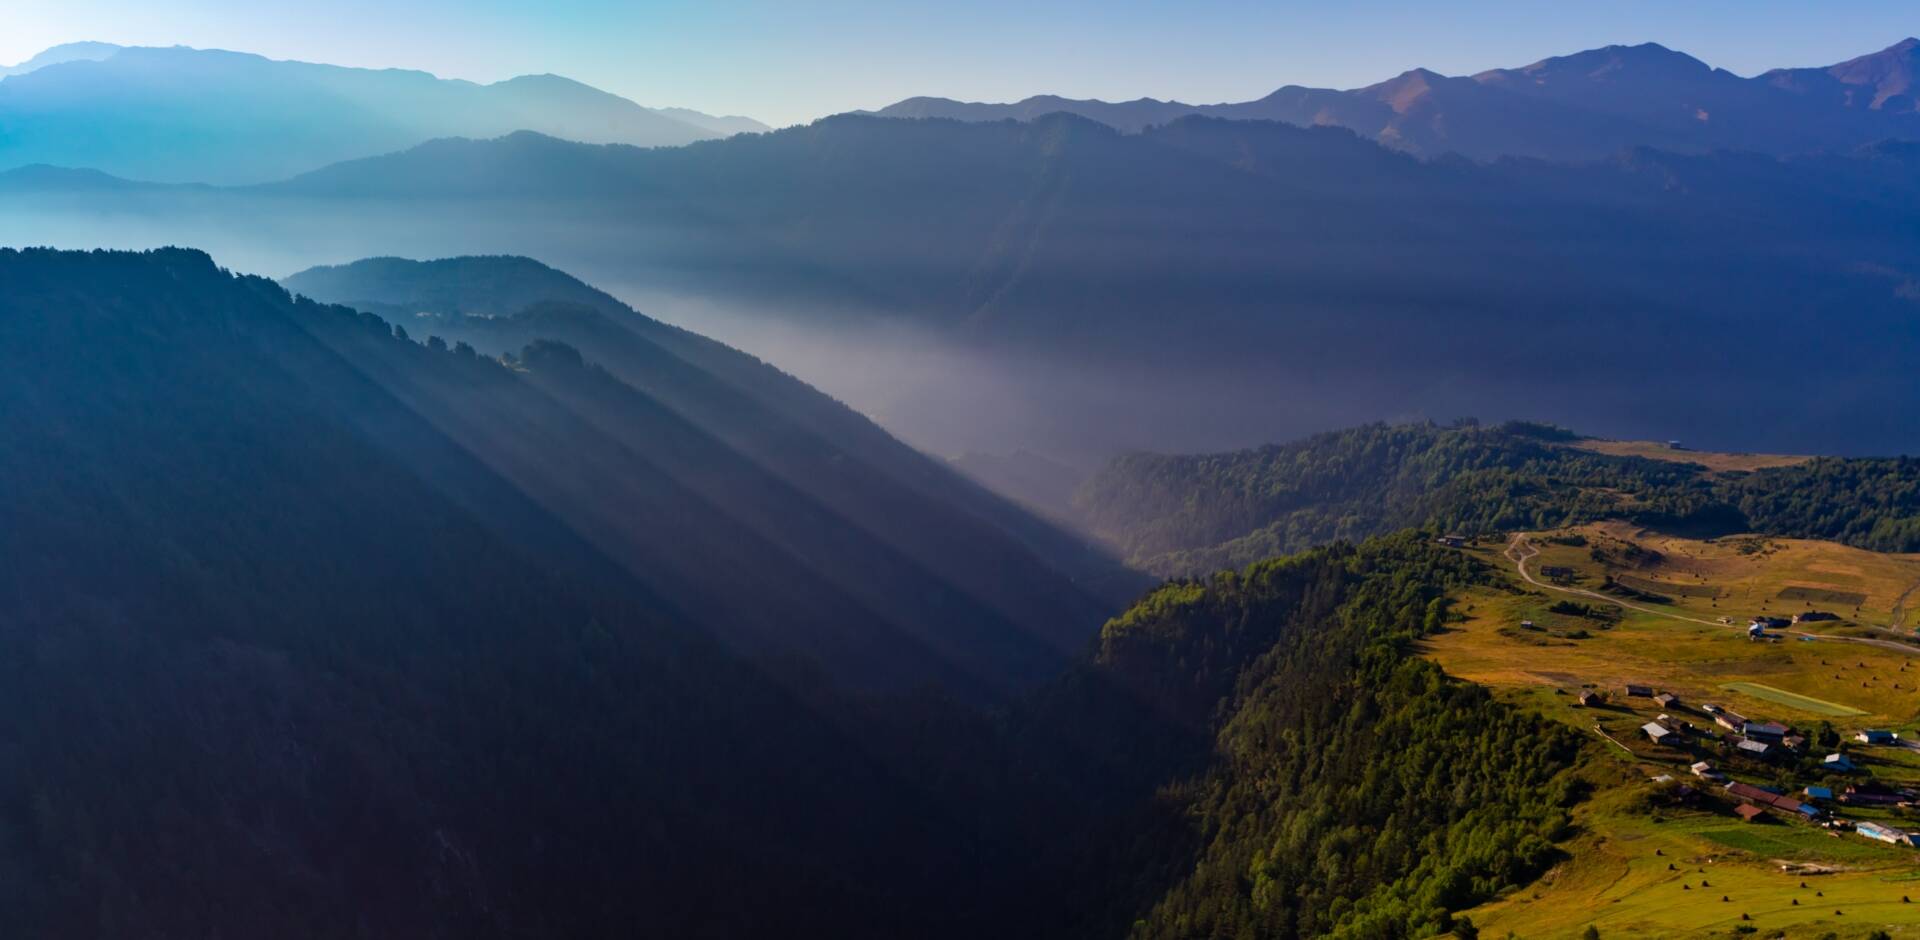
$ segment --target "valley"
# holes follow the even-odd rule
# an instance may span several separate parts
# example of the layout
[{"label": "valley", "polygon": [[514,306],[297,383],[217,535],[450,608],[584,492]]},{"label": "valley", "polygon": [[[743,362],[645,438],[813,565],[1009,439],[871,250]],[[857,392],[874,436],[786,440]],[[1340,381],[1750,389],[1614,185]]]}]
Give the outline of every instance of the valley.
[{"label": "valley", "polygon": [[517,940],[839,938],[850,940],[1920,940],[1920,245],[1920,49],[1906,5],[1859,0],[1842,15],[1785,4],[1245,4],[607,3],[246,6],[237,0],[11,0],[1,47],[0,155],[0,940]]}]

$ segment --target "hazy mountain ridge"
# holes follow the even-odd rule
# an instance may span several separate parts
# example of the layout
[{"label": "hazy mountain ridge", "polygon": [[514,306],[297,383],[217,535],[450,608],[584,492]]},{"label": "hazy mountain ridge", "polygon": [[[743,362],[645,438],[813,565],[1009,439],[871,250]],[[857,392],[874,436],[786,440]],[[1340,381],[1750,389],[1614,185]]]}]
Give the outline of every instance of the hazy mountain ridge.
[{"label": "hazy mountain ridge", "polygon": [[765,127],[744,119],[655,110],[554,74],[523,76],[485,85],[399,69],[362,69],[270,59],[243,53],[183,48],[85,46],[0,80],[0,166],[46,164],[95,169],[132,179],[171,182],[252,183],[279,179],[339,161],[395,151],[447,136],[492,137],[518,130],[532,130],[585,142],[671,147]]},{"label": "hazy mountain ridge", "polygon": [[656,112],[706,129],[722,136],[729,136],[742,133],[761,133],[773,130],[771,126],[750,117],[738,115],[712,115],[691,109],[676,107],[664,107],[649,109]]},{"label": "hazy mountain ridge", "polygon": [[1039,95],[1011,104],[990,104],[929,97],[910,98],[870,113],[888,117],[941,117],[966,121],[1029,120],[1057,110],[1072,113],[1131,132],[1191,115],[1345,127],[1399,149],[1426,156],[1456,153],[1479,159],[1516,156],[1564,160],[1595,159],[1626,147],[1645,146],[1693,152],[1730,148],[1780,154],[1851,148],[1889,137],[1920,138],[1920,121],[1914,120],[1913,77],[1920,64],[1911,38],[1881,51],[1826,68],[1779,69],[1746,79],[1654,43],[1607,47],[1546,59],[1520,68],[1487,70],[1471,76],[1451,77],[1416,68],[1387,81],[1349,91],[1288,86],[1256,101],[1200,105],[1150,99],[1119,103]]},{"label": "hazy mountain ridge", "polygon": [[[1578,168],[1514,160],[1483,167],[1415,161],[1336,129],[1192,118],[1134,136],[1062,115],[1030,124],[992,125],[843,118],[763,137],[654,152],[579,147],[525,136],[492,143],[447,142],[397,157],[340,166],[275,188],[310,199],[382,197],[399,207],[423,198],[443,211],[491,203],[530,221],[515,237],[529,244],[543,214],[589,227],[677,233],[676,253],[702,260],[644,274],[716,298],[874,309],[990,349],[1065,350],[1120,370],[1164,362],[1170,371],[1262,369],[1242,403],[1217,394],[1193,401],[1175,421],[1251,408],[1278,387],[1300,408],[1310,387],[1356,391],[1371,403],[1317,419],[1323,427],[1420,408],[1499,414],[1525,400],[1532,414],[1624,435],[1689,437],[1752,449],[1798,450],[1903,449],[1912,438],[1886,426],[1869,442],[1838,400],[1866,402],[1848,387],[1907,387],[1910,372],[1887,361],[1912,307],[1901,292],[1920,269],[1920,249],[1904,219],[1920,202],[1911,147],[1881,145],[1849,155],[1783,159],[1725,154],[1687,156],[1642,149]],[[1637,334],[1657,328],[1701,377],[1678,405],[1662,386],[1621,379],[1655,368]],[[1853,367],[1805,389],[1792,373],[1755,387],[1742,363],[1805,355],[1812,347],[1847,356]],[[1753,397],[1780,395],[1782,417],[1760,434],[1740,433]],[[1844,320],[1810,315],[1839,302],[1852,311]],[[542,201],[540,210],[522,210],[496,194]],[[777,167],[784,184],[777,192],[760,184]],[[1599,318],[1614,325],[1598,335],[1581,326]],[[698,273],[711,264],[735,274],[723,279]],[[1547,365],[1576,347],[1580,360]],[[1641,394],[1645,405],[1607,406]]]},{"label": "hazy mountain ridge", "polygon": [[[99,180],[0,174],[13,199],[0,238],[112,244],[204,243],[255,268],[289,271],[346,255],[534,254],[662,311],[695,324],[704,308],[741,311],[733,345],[752,346],[762,322],[782,327],[781,363],[921,445],[950,454],[1018,449],[1084,463],[1127,450],[1220,450],[1383,418],[1534,417],[1621,438],[1682,438],[1726,450],[1887,454],[1912,449],[1920,424],[1880,406],[1920,395],[1920,377],[1903,360],[1920,279],[1920,163],[1909,141],[1799,157],[1630,149],[1598,162],[1421,160],[1337,128],[1190,117],[1134,135],[1057,112],[1029,123],[835,117],[805,127],[671,148],[580,145],[524,132],[492,141],[445,140],[255,188],[102,190]],[[1754,373],[1755,364],[1810,363],[1835,367]],[[845,370],[846,355],[890,371]],[[809,337],[833,354],[801,359]],[[1684,390],[1674,392],[1674,362],[1686,362]]]},{"label": "hazy mountain ridge", "polygon": [[[306,296],[382,313],[422,334],[468,343],[488,354],[510,354],[540,340],[560,340],[860,528],[993,603],[1031,631],[1068,652],[1078,648],[1077,623],[1098,615],[1099,604],[1124,604],[1145,584],[1091,546],[971,484],[937,462],[908,448],[850,408],[776,368],[706,337],[651,319],[573,277],[526,258],[460,258],[426,262],[383,258],[301,272],[284,280],[287,287]],[[989,569],[963,564],[991,557],[1003,559]],[[1065,576],[1080,587],[1067,593],[1054,578]],[[1011,538],[1034,554],[1025,556],[1003,541]]]},{"label": "hazy mountain ridge", "polygon": [[63,44],[49,48],[20,63],[10,66],[0,66],[0,77],[30,72],[49,65],[72,61],[105,59],[125,48],[111,43],[83,41]]}]

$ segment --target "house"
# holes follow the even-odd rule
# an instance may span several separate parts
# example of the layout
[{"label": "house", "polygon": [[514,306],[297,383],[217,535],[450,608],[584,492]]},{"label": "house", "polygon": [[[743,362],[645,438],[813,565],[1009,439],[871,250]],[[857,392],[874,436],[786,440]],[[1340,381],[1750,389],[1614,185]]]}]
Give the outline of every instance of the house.
[{"label": "house", "polygon": [[1843,753],[1834,753],[1826,756],[1823,760],[1822,765],[1823,769],[1830,772],[1849,773],[1855,771],[1856,765]]},{"label": "house", "polygon": [[1593,707],[1599,705],[1601,700],[1597,693],[1591,690],[1583,690],[1578,693],[1576,700],[1578,705],[1582,707]]},{"label": "house", "polygon": [[1671,730],[1655,722],[1650,722],[1642,726],[1642,729],[1655,744],[1663,744],[1678,738]]},{"label": "house", "polygon": [[1847,786],[1842,793],[1838,795],[1837,801],[1851,805],[1896,805],[1906,800],[1903,795],[1880,785],[1869,783],[1868,784]]},{"label": "house", "polygon": [[1855,829],[1863,836],[1892,844],[1912,846],[1916,845],[1915,835],[1902,830],[1876,823],[1863,821],[1856,824]]},{"label": "house", "polygon": [[1752,822],[1764,815],[1764,810],[1758,806],[1747,804],[1742,804],[1734,808],[1734,813],[1744,821]]},{"label": "house", "polygon": [[1898,742],[1898,735],[1891,731],[1874,729],[1860,731],[1856,735],[1856,740],[1869,745],[1892,745]]},{"label": "house", "polygon": [[1831,612],[1814,610],[1810,610],[1793,615],[1792,621],[1797,624],[1821,621],[1833,621],[1839,619],[1837,615]]},{"label": "house", "polygon": [[1696,776],[1702,779],[1712,781],[1718,781],[1726,779],[1724,775],[1715,770],[1709,762],[1701,761],[1691,765],[1689,770]]},{"label": "house", "polygon": [[1788,726],[1775,722],[1765,722],[1761,723],[1747,722],[1741,732],[1751,738],[1758,738],[1771,741],[1778,741],[1785,737],[1792,730]]},{"label": "house", "polygon": [[1781,742],[1784,747],[1791,750],[1798,751],[1803,749],[1807,742],[1805,736],[1797,734],[1789,734],[1783,738]]},{"label": "house", "polygon": [[1764,788],[1737,782],[1726,785],[1726,793],[1744,803],[1756,806],[1776,809],[1783,812],[1807,815],[1802,802]]},{"label": "house", "polygon": [[1717,710],[1715,714],[1715,723],[1729,731],[1740,732],[1748,723],[1744,717],[1730,711],[1722,710]]},{"label": "house", "polygon": [[1764,627],[1770,629],[1775,629],[1784,628],[1791,625],[1791,621],[1786,618],[1764,615],[1755,617],[1754,622],[1760,624]]},{"label": "house", "polygon": [[1456,548],[1463,547],[1467,544],[1466,538],[1459,535],[1448,534],[1437,537],[1436,542],[1444,546]]},{"label": "house", "polygon": [[1824,800],[1831,801],[1833,798],[1833,793],[1830,788],[1821,786],[1810,786],[1804,789],[1804,795],[1811,800]]},{"label": "house", "polygon": [[1671,708],[1679,702],[1677,696],[1669,692],[1662,692],[1654,697],[1655,703],[1662,708]]},{"label": "house", "polygon": [[1771,749],[1769,744],[1748,738],[1740,740],[1736,746],[1739,751],[1748,756],[1759,758],[1765,758],[1769,756]]},{"label": "house", "polygon": [[1825,810],[1815,805],[1803,802],[1799,804],[1798,811],[1801,816],[1809,820],[1816,820],[1826,815]]},{"label": "house", "polygon": [[1747,629],[1747,634],[1750,639],[1757,639],[1764,638],[1766,626],[1757,620],[1750,623]]},{"label": "house", "polygon": [[1650,687],[1641,685],[1627,684],[1625,688],[1626,695],[1630,697],[1652,697],[1654,693]]},{"label": "house", "polygon": [[1702,706],[1702,710],[1711,715],[1718,715],[1724,711],[1719,705],[1709,703]]}]

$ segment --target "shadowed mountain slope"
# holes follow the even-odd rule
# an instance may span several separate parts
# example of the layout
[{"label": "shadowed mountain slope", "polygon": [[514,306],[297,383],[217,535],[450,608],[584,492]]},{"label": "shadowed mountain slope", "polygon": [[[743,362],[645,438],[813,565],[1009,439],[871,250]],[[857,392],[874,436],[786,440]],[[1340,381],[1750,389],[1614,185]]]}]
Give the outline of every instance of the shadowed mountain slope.
[{"label": "shadowed mountain slope", "polygon": [[[522,257],[468,257],[425,262],[383,258],[301,272],[285,280],[287,288],[317,299],[371,310],[451,342],[465,342],[488,354],[508,353],[544,339],[566,343],[655,401],[672,419],[696,425],[714,439],[906,556],[949,578],[1035,632],[1072,649],[1078,628],[1096,607],[1123,603],[1144,585],[1092,547],[977,486],[939,463],[905,446],[859,414],[771,365],[697,334],[652,319],[564,273]],[[663,444],[657,451],[686,458]],[[1063,590],[1063,576],[1078,586]]]},{"label": "shadowed mountain slope", "polygon": [[[293,299],[268,281],[228,277],[198,253],[173,250],[140,255],[0,252],[0,417],[10,444],[0,456],[0,674],[0,698],[21,729],[0,745],[0,866],[13,873],[0,897],[7,923],[29,935],[608,936],[643,922],[678,936],[735,936],[797,929],[897,936],[966,879],[971,839],[839,725],[824,689],[804,701],[708,635],[728,611],[682,589],[683,573],[639,567],[631,545],[583,523],[563,482],[540,476],[553,463],[577,462],[603,517],[644,539],[727,525],[690,494],[659,518],[630,493],[671,483],[619,444],[611,424],[633,396],[557,350],[530,352],[513,371],[490,359],[406,343],[376,318]],[[822,589],[796,594],[794,562],[734,532],[722,557],[697,538],[671,547],[732,580],[732,593],[778,605],[791,632],[822,611],[859,630],[861,607]],[[883,656],[890,646],[867,635],[860,648]]]}]

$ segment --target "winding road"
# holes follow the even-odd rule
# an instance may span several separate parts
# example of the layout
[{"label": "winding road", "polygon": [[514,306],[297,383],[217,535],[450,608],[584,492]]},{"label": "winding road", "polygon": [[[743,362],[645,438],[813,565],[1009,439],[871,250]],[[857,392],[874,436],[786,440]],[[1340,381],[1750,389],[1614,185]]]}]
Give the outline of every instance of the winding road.
[{"label": "winding road", "polygon": [[[1688,616],[1656,608],[1628,602],[1596,591],[1559,586],[1536,579],[1527,569],[1526,562],[1540,554],[1540,550],[1531,544],[1527,532],[1515,533],[1504,552],[1504,556],[1514,563],[1519,576],[1530,585],[1552,592],[1597,600],[1618,607],[1664,618],[1716,627],[1727,627],[1727,623]],[[1910,656],[1920,656],[1920,649],[1902,642],[1869,638],[1833,636],[1788,629],[1775,631],[1787,635],[1806,637],[1821,641],[1863,644],[1897,651]]]}]

